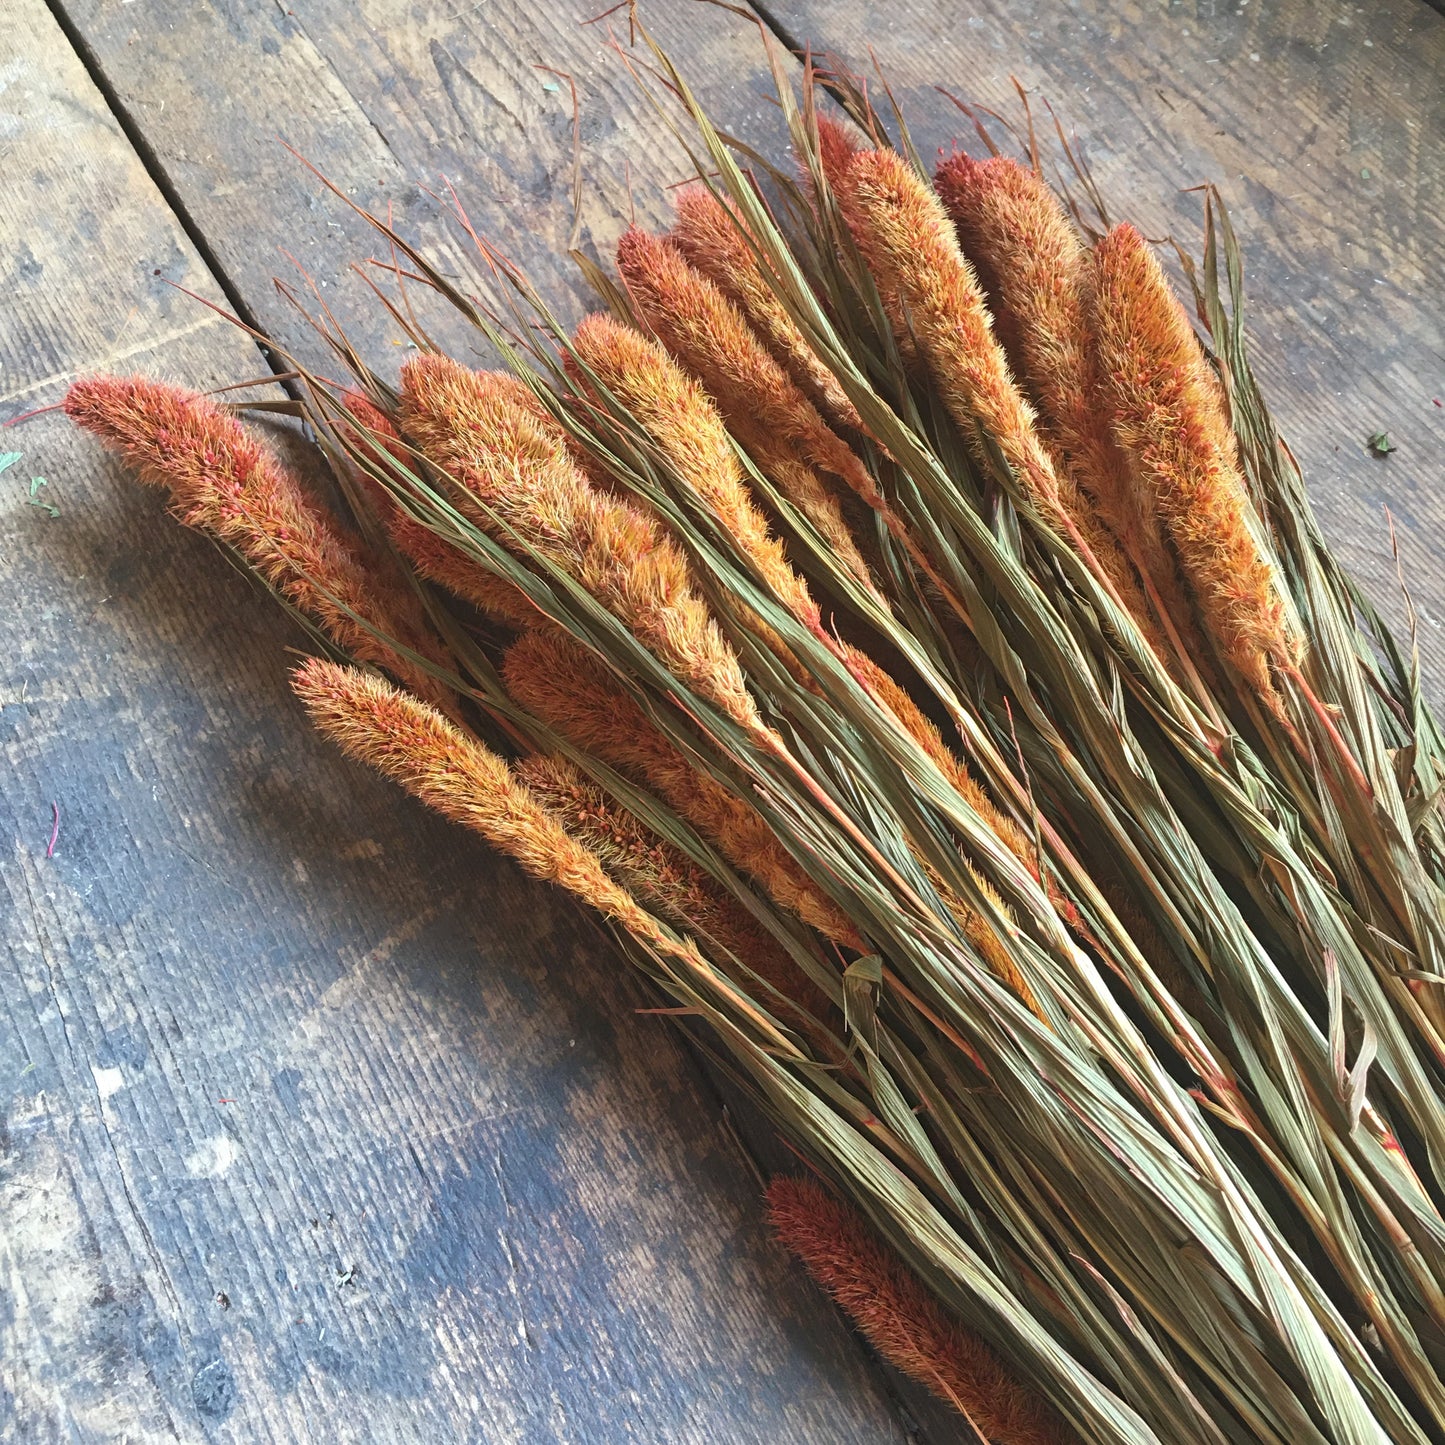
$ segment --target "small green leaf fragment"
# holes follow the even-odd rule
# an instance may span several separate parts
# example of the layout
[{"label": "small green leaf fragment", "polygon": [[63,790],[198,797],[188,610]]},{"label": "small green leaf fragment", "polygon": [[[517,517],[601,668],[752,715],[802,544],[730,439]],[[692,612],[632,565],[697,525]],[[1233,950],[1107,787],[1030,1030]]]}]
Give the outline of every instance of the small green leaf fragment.
[{"label": "small green leaf fragment", "polygon": [[29,504],[47,510],[52,519],[59,517],[60,513],[57,507],[37,495],[40,488],[49,485],[47,478],[37,476],[31,479],[29,490]]},{"label": "small green leaf fragment", "polygon": [[1397,449],[1386,431],[1381,430],[1371,433],[1366,440],[1366,444],[1371,453],[1380,457],[1387,456]]},{"label": "small green leaf fragment", "polygon": [[14,451],[9,452],[0,453],[0,473],[2,473],[21,459],[24,453]]}]

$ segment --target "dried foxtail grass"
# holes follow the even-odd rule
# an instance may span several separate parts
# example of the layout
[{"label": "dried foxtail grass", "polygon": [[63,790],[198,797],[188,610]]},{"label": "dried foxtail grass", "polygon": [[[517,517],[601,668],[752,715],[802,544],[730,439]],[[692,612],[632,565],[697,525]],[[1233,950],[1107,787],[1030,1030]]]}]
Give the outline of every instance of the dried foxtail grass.
[{"label": "dried foxtail grass", "polygon": [[478,833],[518,863],[533,877],[561,885],[640,938],[653,939],[659,934],[655,923],[628,892],[612,880],[596,855],[568,834],[518,780],[505,760],[460,730],[438,712],[372,674],[310,658],[293,672],[292,685],[314,724],[349,755],[372,766],[449,819]]},{"label": "dried foxtail grass", "polygon": [[669,236],[689,262],[719,288],[740,309],[750,325],[797,384],[831,420],[855,432],[864,433],[863,423],[832,372],[821,362],[766,279],[740,216],[702,185],[683,188],[675,197],[676,219]]},{"label": "dried foxtail grass", "polygon": [[717,846],[734,866],[753,877],[774,900],[842,947],[857,948],[861,942],[853,925],[796,864],[760,816],[718,782],[696,771],[596,659],[560,633],[538,629],[519,638],[507,651],[502,669],[509,693],[576,746],[584,748],[657,793]]},{"label": "dried foxtail grass", "polygon": [[[1245,354],[1240,257],[1218,209],[1195,285],[1228,397],[1136,240],[1116,232],[1080,272],[1080,244],[1033,177],[1003,162],[945,168],[943,181],[1001,320],[997,334],[941,204],[903,160],[859,147],[778,80],[803,182],[773,167],[769,206],[660,51],[667,100],[691,111],[720,206],[686,208],[670,243],[632,236],[622,254],[634,310],[665,342],[591,322],[576,346],[521,272],[483,246],[514,313],[505,323],[388,230],[419,276],[496,345],[519,384],[428,358],[407,368],[400,442],[373,423],[346,421],[308,375],[300,405],[396,507],[525,596],[536,621],[510,649],[422,591],[468,696],[531,758],[509,767],[421,703],[362,673],[308,672],[311,701],[335,733],[441,807],[624,922],[630,958],[669,994],[806,1159],[860,1204],[917,1275],[912,1283],[814,1196],[794,1210],[799,1245],[881,1343],[999,1439],[1053,1440],[1057,1422],[1014,1410],[1003,1358],[1089,1440],[1422,1445],[1445,1430],[1445,1389],[1434,1347],[1445,1327],[1440,888],[1445,883],[1444,746],[1411,661],[1329,555]],[[801,337],[865,420],[853,487],[876,511],[872,579],[889,606],[878,609],[809,529],[795,569],[758,503],[788,489],[737,459],[761,377],[779,378],[834,422],[821,373],[799,362]],[[1117,648],[1100,647],[1110,538],[1156,612],[1208,635],[1207,663],[1176,686],[1125,626]],[[718,223],[734,224],[795,327],[720,273]],[[806,997],[784,954],[836,1004],[817,1033],[764,986],[772,965],[787,998]],[[876,146],[888,141],[861,88],[835,73],[829,84]],[[819,456],[791,431],[778,448],[816,478]],[[337,350],[369,396],[389,394],[358,356]],[[1177,569],[1185,608],[1158,583],[1159,547]],[[777,370],[717,353],[750,337]],[[411,538],[419,572],[452,564]],[[1296,631],[1312,648],[1308,681],[1295,670]],[[619,313],[629,306],[615,283],[593,276]],[[954,1329],[975,1325],[995,1355]]]},{"label": "dried foxtail grass", "polygon": [[1115,537],[1099,523],[1070,474],[1058,472],[1039,438],[1032,408],[1019,392],[993,328],[979,283],[962,252],[943,204],[896,151],[874,150],[856,152],[833,182],[839,203],[859,248],[875,275],[886,277],[893,287],[941,398],[961,432],[986,467],[989,458],[979,445],[979,427],[992,439],[1022,487],[1046,519],[1088,557],[1129,613],[1157,639],[1140,583]]},{"label": "dried foxtail grass", "polygon": [[988,292],[992,316],[1020,379],[1037,404],[1037,425],[1058,473],[1073,476],[1143,578],[1165,630],[1177,629],[1179,653],[1186,656],[1196,635],[1183,589],[1151,495],[1143,491],[1113,439],[1094,352],[1090,306],[1094,277],[1089,250],[1055,194],[1034,171],[1003,155],[977,160],[959,153],[939,166],[935,185],[967,255]]},{"label": "dried foxtail grass", "polygon": [[358,660],[384,667],[420,696],[450,708],[445,690],[422,668],[387,643],[394,638],[411,651],[440,659],[426,638],[419,603],[377,570],[312,500],[295,474],[214,402],[194,392],[143,378],[101,377],[73,382],[63,403],[67,415],[122,456],[144,482],[169,490],[175,515],[186,525],[208,533],[236,550],[277,591]]},{"label": "dried foxtail grass", "polygon": [[715,513],[746,552],[771,590],[797,620],[814,632],[821,627],[821,615],[803,579],[795,572],[748,490],[724,420],[703,389],[657,342],[601,314],[587,318],[577,329],[573,341],[576,357],[646,431],[671,465]]},{"label": "dried foxtail grass", "polygon": [[[474,606],[493,620],[518,629],[535,622],[538,614],[518,588],[465,556],[457,547],[408,513],[388,488],[359,465],[352,469],[358,483],[364,489],[394,544],[412,563],[419,574]],[[348,440],[371,465],[385,469],[389,459],[409,468],[416,460],[407,456],[399,435],[389,418],[364,397],[353,390],[343,397],[344,406],[360,427],[347,427]]]},{"label": "dried foxtail grass", "polygon": [[442,356],[421,356],[404,366],[399,418],[402,432],[466,493],[486,504],[531,547],[565,571],[626,623],[658,657],[742,726],[759,731],[761,726],[737,658],[695,590],[684,555],[653,519],[626,501],[599,492],[571,460],[563,434],[520,381],[499,373],[477,373]]},{"label": "dried foxtail grass", "polygon": [[1184,309],[1174,295],[1153,252],[1136,229],[1126,224],[1114,227],[1096,246],[1095,328],[1100,366],[1111,404],[1113,433],[1133,472],[1135,487],[1152,498],[1165,524],[1204,627],[1222,656],[1260,696],[1280,708],[1271,668],[1293,666],[1299,644],[1286,630],[1283,605],[1271,570],[1245,520],[1252,510],[1216,379],[1211,373]]},{"label": "dried foxtail grass", "polygon": [[[761,1000],[785,1022],[818,1033],[805,1017],[826,1018],[830,1001],[731,894],[675,847],[660,838],[564,758],[548,755],[522,760],[515,772],[534,798],[577,840],[592,851],[626,889],[680,929],[715,943],[780,994]],[[715,960],[728,972],[726,956]]]},{"label": "dried foxtail grass", "polygon": [[[853,161],[865,148],[856,133],[826,114],[819,113],[815,116],[819,171],[851,230],[846,204],[849,188],[847,173]],[[920,371],[920,356],[910,322],[905,301],[895,276],[881,269],[872,269],[868,278],[875,290],[894,335],[899,355],[909,373]],[[819,206],[819,197],[811,195],[815,213]]]},{"label": "dried foxtail grass", "polygon": [[[376,768],[444,816],[476,832],[532,876],[562,886],[657,953],[678,961],[686,978],[711,976],[692,940],[672,934],[623,887],[610,876],[599,857],[561,826],[502,758],[460,730],[435,709],[370,673],[310,658],[292,674],[292,685],[315,726],[349,755]],[[743,1008],[776,1043],[786,1048],[786,1041],[753,1006],[740,999]]]},{"label": "dried foxtail grass", "polygon": [[874,1234],[860,1215],[811,1180],[782,1176],[774,1178],[767,1191],[770,1221],[776,1234],[886,1360],[959,1410],[985,1439],[998,1445],[1076,1445],[1077,1438],[1040,1397],[1023,1384],[983,1340],[947,1316],[901,1259]]},{"label": "dried foxtail grass", "polygon": [[[770,479],[808,518],[851,573],[877,596],[865,563],[843,517],[838,501],[822,484],[813,469],[824,468],[856,488],[865,474],[862,462],[825,421],[762,344],[742,314],[708,278],[689,265],[678,248],[635,227],[620,240],[616,254],[620,273],[642,318],[686,371],[696,377],[719,407],[731,430]],[[640,374],[628,393],[644,391],[644,378]],[[672,426],[683,425],[681,408]]]}]

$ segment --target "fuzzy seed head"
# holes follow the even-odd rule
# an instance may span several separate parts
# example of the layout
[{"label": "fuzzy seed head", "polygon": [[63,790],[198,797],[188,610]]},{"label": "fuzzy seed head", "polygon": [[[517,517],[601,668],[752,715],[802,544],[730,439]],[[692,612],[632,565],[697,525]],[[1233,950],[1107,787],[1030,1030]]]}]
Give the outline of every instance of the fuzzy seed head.
[{"label": "fuzzy seed head", "polygon": [[856,432],[864,432],[863,422],[833,374],[818,357],[767,280],[756,253],[735,210],[702,185],[683,188],[676,196],[676,220],[670,237],[689,263],[716,285],[741,311],[752,328],[793,380],[830,419]]},{"label": "fuzzy seed head", "polygon": [[[626,500],[601,493],[572,461],[562,432],[520,381],[500,373],[476,373],[446,358],[423,355],[404,366],[400,418],[403,432],[458,486],[461,496],[485,503],[539,553],[563,569],[626,624],[666,666],[746,728],[761,726],[738,661],[694,586],[685,556],[651,516]],[[482,509],[472,507],[478,523],[491,527]]]},{"label": "fuzzy seed head", "polygon": [[[376,510],[395,546],[411,561],[421,575],[474,606],[492,620],[520,630],[537,619],[537,611],[519,589],[467,557],[437,533],[407,513],[384,485],[358,466],[353,474]],[[348,391],[342,398],[349,412],[370,436],[354,428],[347,428],[351,444],[364,451],[375,466],[385,467],[389,458],[410,469],[413,465],[390,419],[360,393]]]},{"label": "fuzzy seed head", "polygon": [[[811,403],[761,343],[738,308],[708,278],[688,264],[677,246],[634,227],[625,234],[616,250],[619,269],[642,319],[684,371],[697,378],[755,464],[782,489],[784,482],[777,479],[778,462],[791,463],[794,471],[820,466],[830,469],[861,469],[861,463],[841,439],[831,432]],[[794,498],[858,578],[867,582],[867,570],[842,517],[837,500],[818,483]],[[647,408],[661,425],[684,426],[668,395],[670,418],[655,404]],[[737,460],[730,455],[731,468],[737,472]]]},{"label": "fuzzy seed head", "polygon": [[427,636],[418,602],[399,585],[393,585],[307,494],[299,478],[213,401],[196,393],[144,378],[96,377],[74,382],[63,403],[68,416],[119,454],[144,482],[170,491],[173,512],[185,525],[206,531],[237,550],[267,582],[359,660],[386,668],[420,695],[448,706],[445,691],[422,669],[398,654],[371,629],[437,661],[441,656]]},{"label": "fuzzy seed head", "polygon": [[994,1445],[1067,1445],[1077,1439],[1044,1401],[1010,1372],[1002,1360],[983,1339],[948,1317],[900,1258],[870,1228],[860,1215],[810,1179],[777,1177],[767,1191],[770,1222],[783,1244],[799,1259],[885,1359],[961,1411]]},{"label": "fuzzy seed head", "polygon": [[959,153],[940,166],[935,183],[965,251],[989,294],[992,318],[1020,378],[1037,403],[1039,431],[1059,473],[1073,477],[1141,575],[1146,575],[1187,646],[1194,636],[1189,607],[1152,498],[1138,487],[1112,436],[1092,342],[1090,313],[1093,272],[1087,248],[1056,195],[1034,171],[1003,155],[977,160]]},{"label": "fuzzy seed head", "polygon": [[600,314],[584,321],[573,340],[579,358],[652,437],[665,456],[720,519],[781,601],[804,626],[816,628],[821,617],[805,583],[793,570],[744,483],[742,470],[718,411],[701,388],[657,342]]},{"label": "fuzzy seed head", "polygon": [[831,185],[835,185],[859,150],[861,143],[855,132],[831,116],[818,112],[816,118],[819,153],[824,173]]},{"label": "fuzzy seed head", "polygon": [[1242,679],[1276,711],[1280,704],[1270,665],[1291,666],[1297,644],[1288,634],[1272,568],[1259,549],[1246,520],[1252,509],[1218,388],[1182,306],[1175,297],[1151,248],[1132,225],[1113,228],[1095,247],[1095,321],[1100,369],[1112,406],[1114,435],[1140,487],[1152,497],[1167,530],[1206,632]]},{"label": "fuzzy seed head", "polygon": [[643,938],[656,933],[655,925],[624,889],[615,884],[594,854],[566,833],[517,779],[503,759],[457,728],[435,709],[372,674],[310,658],[293,673],[292,685],[315,725],[350,755],[376,768],[444,816],[479,833],[535,877],[557,883]]},{"label": "fuzzy seed head", "polygon": [[681,751],[657,728],[600,661],[561,633],[538,629],[525,634],[507,650],[502,670],[509,694],[578,747],[585,749],[657,794],[715,844],[734,866],[751,876],[778,903],[842,946],[857,947],[858,935],[846,917],[795,863],[763,819],[722,785],[693,768]]},{"label": "fuzzy seed head", "polygon": [[941,397],[963,436],[977,447],[976,425],[991,436],[1016,477],[1050,523],[1089,552],[1129,612],[1143,623],[1150,616],[1142,588],[1116,540],[1099,522],[1068,472],[1059,472],[1039,439],[1033,411],[1016,386],[992,324],[976,274],[959,248],[952,224],[940,201],[896,151],[875,150],[856,153],[836,183],[840,206],[870,270],[897,293]]}]

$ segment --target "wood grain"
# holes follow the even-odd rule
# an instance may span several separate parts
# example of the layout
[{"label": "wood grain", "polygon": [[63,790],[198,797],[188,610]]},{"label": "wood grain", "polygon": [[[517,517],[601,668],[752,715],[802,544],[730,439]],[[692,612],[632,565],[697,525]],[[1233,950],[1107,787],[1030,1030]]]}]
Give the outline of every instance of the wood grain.
[{"label": "wood grain", "polygon": [[[1255,362],[1268,400],[1301,462],[1322,522],[1347,564],[1397,624],[1402,616],[1385,508],[1393,514],[1420,623],[1421,650],[1435,698],[1445,697],[1445,512],[1439,485],[1445,462],[1445,42],[1445,18],[1415,0],[1356,5],[1339,0],[1170,0],[1163,4],[1108,0],[979,0],[964,11],[929,0],[899,0],[882,15],[862,0],[767,0],[766,10],[783,32],[862,70],[873,54],[899,97],[922,155],[953,144],[977,148],[971,124],[934,86],[1018,120],[1022,117],[1013,78],[1030,90],[1041,131],[1049,125],[1046,98],[1083,140],[1085,155],[1117,219],[1132,219],[1150,236],[1174,235],[1197,255],[1201,206],[1191,188],[1211,180],[1221,188],[1244,246]],[[1369,456],[1363,440],[1384,428],[1399,449],[1385,460]]]},{"label": "wood grain", "polygon": [[[634,1017],[637,998],[596,926],[310,736],[284,686],[284,649],[300,640],[261,598],[55,415],[0,433],[0,448],[24,452],[0,477],[3,914],[0,1001],[0,1440],[45,1441],[902,1441],[906,1427],[862,1353],[832,1312],[763,1236],[752,1175],[712,1096],[665,1023]],[[217,286],[40,0],[17,0],[0,40],[1,400],[6,415],[53,403],[78,370],[140,367],[209,387],[264,370],[256,348],[161,281],[216,295]],[[377,135],[281,11],[175,11],[124,9],[142,51],[167,54],[177,73],[152,109],[185,114],[184,76],[203,76],[211,100],[206,129],[183,142],[155,133],[200,183],[254,204],[214,233],[260,253],[276,238],[323,253],[327,222],[203,147],[265,147],[280,95],[329,135]],[[305,63],[269,94],[235,57],[238,33],[274,24]],[[402,189],[403,168],[379,139],[355,172]],[[250,99],[244,135],[221,96]],[[269,210],[276,232],[237,234]]]},{"label": "wood grain", "polygon": [[[396,226],[466,275],[475,271],[475,254],[458,227],[446,224],[432,193],[452,184],[478,230],[524,266],[565,320],[578,320],[590,303],[566,248],[572,227],[573,123],[568,83],[542,66],[571,75],[578,85],[586,183],[582,244],[605,259],[630,218],[661,222],[669,211],[665,188],[690,173],[683,150],[633,82],[611,41],[627,41],[626,15],[589,27],[592,0],[538,6],[509,3],[458,4],[448,0],[309,0],[291,7],[220,0],[187,6],[182,17],[160,0],[118,7],[101,0],[66,0],[63,9],[197,230],[206,237],[221,271],[269,333],[311,358],[326,355],[271,285],[276,274],[296,281],[295,257],[366,349],[382,356],[402,345],[399,332],[347,268],[379,250],[378,237],[282,148],[283,139],[366,210],[394,217]],[[688,55],[702,97],[732,130],[757,144],[783,137],[755,27],[706,5],[661,5],[653,18],[660,41]],[[480,339],[442,315],[441,337],[463,350]],[[198,54],[215,62],[198,70]]]}]

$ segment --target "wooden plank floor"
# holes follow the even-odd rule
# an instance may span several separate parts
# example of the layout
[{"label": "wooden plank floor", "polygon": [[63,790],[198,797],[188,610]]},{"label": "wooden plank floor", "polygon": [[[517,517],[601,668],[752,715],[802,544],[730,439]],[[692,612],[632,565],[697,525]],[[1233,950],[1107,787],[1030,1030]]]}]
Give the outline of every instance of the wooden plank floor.
[{"label": "wooden plank floor", "polygon": [[[576,911],[334,755],[303,726],[283,681],[290,631],[244,584],[51,414],[0,433],[0,450],[24,454],[0,476],[0,730],[5,962],[0,985],[0,1441],[943,1441],[963,1434],[882,1372],[761,1232],[751,1164],[698,1065],[637,1002],[598,931]],[[604,253],[631,213],[660,222],[683,160],[587,19],[597,0],[524,7],[506,0],[196,0],[10,0],[0,53],[0,419],[54,402],[77,371],[126,366],[209,386],[265,372],[258,350],[162,282],[221,298],[309,357],[307,331],[269,284],[290,251],[339,302],[364,349],[384,353],[397,338],[343,273],[371,241],[274,143],[281,133],[356,196],[444,254],[451,243],[417,181],[454,180],[474,217],[576,317],[587,303],[560,254],[570,228],[570,113],[538,63],[574,73],[582,90],[589,241]],[[1153,231],[1193,235],[1188,183],[1219,180],[1244,231],[1266,381],[1338,543],[1379,599],[1395,595],[1381,506],[1395,510],[1438,698],[1445,675],[1445,581],[1438,482],[1445,445],[1445,344],[1438,281],[1445,255],[1445,20],[1417,0],[1142,5],[1028,0],[897,0],[881,21],[856,0],[769,0],[775,29],[861,63],[873,44],[930,147],[966,130],[930,84],[1001,106],[1010,71],[1045,92],[1081,130],[1110,199]],[[777,139],[756,39],[738,18],[679,0],[656,0],[645,13],[726,127],[756,143]],[[1400,446],[1386,462],[1366,456],[1362,436],[1383,426]]]}]

